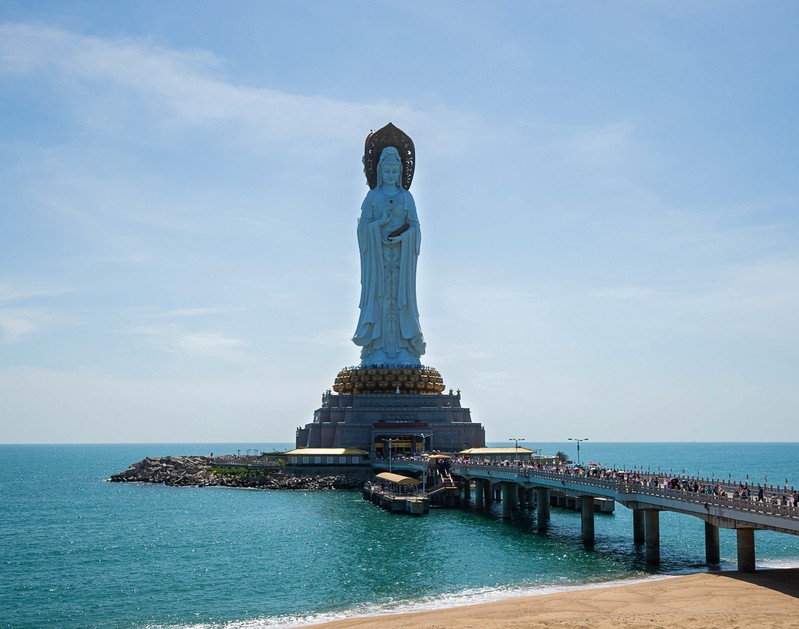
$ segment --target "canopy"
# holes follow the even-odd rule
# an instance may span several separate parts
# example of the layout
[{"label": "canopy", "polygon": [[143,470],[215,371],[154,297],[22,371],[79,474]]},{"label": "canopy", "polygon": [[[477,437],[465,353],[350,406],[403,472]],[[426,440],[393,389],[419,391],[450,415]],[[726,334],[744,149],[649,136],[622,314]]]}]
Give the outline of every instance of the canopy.
[{"label": "canopy", "polygon": [[432,459],[446,459],[453,458],[449,455],[443,454],[435,454],[431,455],[425,455],[427,458]]},{"label": "canopy", "polygon": [[402,485],[411,486],[420,484],[422,482],[420,480],[410,477],[408,477],[397,474],[386,472],[381,473],[377,474],[377,478],[390,482]]},{"label": "canopy", "polygon": [[523,447],[514,447],[475,447],[460,451],[458,454],[479,455],[489,456],[494,455],[509,455],[520,454],[522,455],[533,454],[533,450]]},{"label": "canopy", "polygon": [[287,452],[284,454],[295,456],[299,455],[310,456],[347,456],[351,455],[360,456],[368,455],[370,453],[358,448],[350,447],[348,448],[298,448]]}]

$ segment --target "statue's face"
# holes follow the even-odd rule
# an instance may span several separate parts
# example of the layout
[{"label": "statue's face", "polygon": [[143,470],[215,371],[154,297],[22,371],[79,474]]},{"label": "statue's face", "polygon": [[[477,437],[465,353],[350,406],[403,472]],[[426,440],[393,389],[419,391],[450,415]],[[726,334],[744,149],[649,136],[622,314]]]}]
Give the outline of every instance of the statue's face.
[{"label": "statue's face", "polygon": [[385,161],[381,166],[381,171],[382,181],[384,186],[394,187],[397,186],[401,173],[401,165],[397,162],[393,160]]}]

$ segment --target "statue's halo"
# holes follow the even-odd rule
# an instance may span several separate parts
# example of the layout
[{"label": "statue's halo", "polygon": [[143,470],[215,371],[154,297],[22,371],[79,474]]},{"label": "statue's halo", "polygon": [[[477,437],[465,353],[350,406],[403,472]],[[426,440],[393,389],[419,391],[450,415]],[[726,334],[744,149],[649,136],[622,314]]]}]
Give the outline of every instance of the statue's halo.
[{"label": "statue's halo", "polygon": [[402,160],[403,170],[401,184],[404,189],[409,189],[414,176],[415,160],[415,148],[412,139],[401,130],[389,122],[387,125],[377,131],[372,131],[366,136],[363,160],[365,177],[371,190],[377,186],[377,165],[383,149],[389,146],[396,148]]}]

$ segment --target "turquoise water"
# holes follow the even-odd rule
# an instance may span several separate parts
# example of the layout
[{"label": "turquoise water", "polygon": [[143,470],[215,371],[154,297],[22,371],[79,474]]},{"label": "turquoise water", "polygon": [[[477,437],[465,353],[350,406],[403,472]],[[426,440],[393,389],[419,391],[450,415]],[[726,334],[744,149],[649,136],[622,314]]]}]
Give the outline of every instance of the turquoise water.
[{"label": "turquoise water", "polygon": [[[666,513],[661,516],[662,566],[648,572],[641,549],[632,545],[632,513],[618,504],[615,514],[596,517],[596,549],[586,551],[580,543],[580,513],[553,510],[550,530],[545,535],[535,532],[533,515],[523,512],[511,522],[502,522],[498,509],[488,513],[463,510],[436,510],[422,518],[392,516],[362,500],[357,492],[273,492],[212,488],[181,488],[104,482],[110,475],[147,456],[236,452],[236,448],[272,449],[290,444],[0,446],[0,627],[248,627],[288,626],[355,614],[483,600],[574,585],[704,570],[703,523],[698,519]],[[799,485],[799,444],[616,444],[583,443],[582,460],[630,467],[641,466],[734,479],[750,474],[750,482]],[[799,566],[799,537],[759,531],[756,536],[758,566]],[[722,569],[734,569],[736,554],[734,532],[721,531]],[[534,444],[548,453],[563,450],[575,458],[574,444]]]}]

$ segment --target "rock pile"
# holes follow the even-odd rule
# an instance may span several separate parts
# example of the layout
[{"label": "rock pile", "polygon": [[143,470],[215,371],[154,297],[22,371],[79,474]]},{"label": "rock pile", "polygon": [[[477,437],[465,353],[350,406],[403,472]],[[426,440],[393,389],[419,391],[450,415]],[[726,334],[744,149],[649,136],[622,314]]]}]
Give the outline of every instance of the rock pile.
[{"label": "rock pile", "polygon": [[241,468],[214,468],[212,458],[200,456],[179,456],[177,457],[147,458],[130,466],[126,471],[110,476],[110,482],[139,482],[161,484],[172,486],[215,486],[283,490],[314,490],[359,489],[363,486],[363,478],[347,475],[315,476],[305,476],[279,469],[250,469],[245,471]]}]

